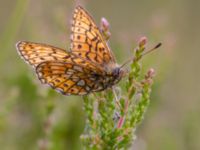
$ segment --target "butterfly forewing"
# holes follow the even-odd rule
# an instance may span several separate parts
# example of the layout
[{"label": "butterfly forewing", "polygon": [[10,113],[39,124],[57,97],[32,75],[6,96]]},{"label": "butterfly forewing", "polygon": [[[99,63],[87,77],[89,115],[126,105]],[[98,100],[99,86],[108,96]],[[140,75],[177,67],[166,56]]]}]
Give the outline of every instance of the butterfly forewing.
[{"label": "butterfly forewing", "polygon": [[35,67],[39,64],[46,61],[53,61],[57,60],[65,62],[70,61],[70,54],[68,54],[65,50],[52,46],[44,44],[29,42],[21,41],[16,44],[16,45],[18,52],[25,61],[34,67]]},{"label": "butterfly forewing", "polygon": [[92,18],[91,17],[82,7],[78,6],[75,10],[74,12],[72,25],[71,44],[71,51],[76,54],[82,57],[86,58],[91,61],[97,63],[101,65],[105,65],[111,63],[115,63],[115,59],[106,42],[103,38],[102,34],[101,33],[95,24]]}]

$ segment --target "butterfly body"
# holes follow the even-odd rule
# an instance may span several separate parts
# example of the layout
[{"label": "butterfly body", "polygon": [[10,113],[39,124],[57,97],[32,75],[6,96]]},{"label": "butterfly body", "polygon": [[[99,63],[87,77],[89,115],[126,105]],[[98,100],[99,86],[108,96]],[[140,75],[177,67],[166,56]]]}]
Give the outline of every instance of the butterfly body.
[{"label": "butterfly body", "polygon": [[17,49],[21,57],[34,68],[39,79],[42,83],[50,85],[54,89],[66,95],[85,95],[90,93],[104,90],[114,85],[119,82],[124,75],[125,71],[117,64],[113,55],[102,35],[89,14],[81,7],[77,6],[74,12],[72,25],[71,44],[70,51],[68,51],[52,46],[45,44],[29,42],[25,41],[21,41],[16,44]]},{"label": "butterfly body", "polygon": [[94,79],[95,83],[95,87],[99,87],[94,89],[99,89],[95,91],[101,91],[111,87],[119,82],[123,76],[124,76],[125,72],[122,68],[118,67],[114,67],[116,68],[111,68],[113,69],[106,72],[105,73],[102,77],[102,74],[92,74],[92,76],[95,80]]}]

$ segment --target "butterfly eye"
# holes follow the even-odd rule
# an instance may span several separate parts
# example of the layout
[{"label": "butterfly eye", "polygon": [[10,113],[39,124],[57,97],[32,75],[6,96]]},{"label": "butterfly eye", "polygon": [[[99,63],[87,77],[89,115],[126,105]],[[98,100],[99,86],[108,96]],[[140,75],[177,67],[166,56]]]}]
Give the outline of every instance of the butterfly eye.
[{"label": "butterfly eye", "polygon": [[93,76],[92,77],[97,80],[98,79],[102,76],[96,73],[95,73],[91,75]]},{"label": "butterfly eye", "polygon": [[119,76],[120,72],[120,68],[118,67],[114,69],[112,73],[114,77],[115,76]]}]

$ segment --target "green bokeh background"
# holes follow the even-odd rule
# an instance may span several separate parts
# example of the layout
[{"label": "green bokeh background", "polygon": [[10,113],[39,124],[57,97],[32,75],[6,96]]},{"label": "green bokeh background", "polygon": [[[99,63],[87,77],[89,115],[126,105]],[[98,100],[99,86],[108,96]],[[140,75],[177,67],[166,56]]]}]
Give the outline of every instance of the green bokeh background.
[{"label": "green bokeh background", "polygon": [[121,63],[131,56],[131,52],[136,45],[139,38],[144,35],[148,37],[149,41],[149,47],[156,43],[161,41],[164,45],[158,51],[144,58],[143,63],[144,68],[153,67],[157,73],[155,79],[150,106],[146,114],[145,119],[137,131],[137,139],[131,149],[136,150],[199,150],[200,146],[200,72],[200,52],[199,48],[200,34],[200,1],[196,0],[153,0],[149,1],[141,0],[81,0],[77,1],[63,0],[6,0],[0,0],[0,105],[0,149],[5,150],[34,150],[38,148],[38,144],[44,136],[43,124],[46,117],[46,107],[55,104],[55,108],[52,118],[52,129],[50,139],[52,141],[52,149],[59,150],[77,150],[81,149],[79,137],[84,130],[85,118],[81,98],[74,96],[63,96],[57,93],[45,86],[40,84],[32,69],[21,60],[15,48],[15,43],[20,40],[26,40],[36,42],[46,43],[67,49],[69,48],[70,22],[73,10],[76,4],[80,4],[90,12],[98,25],[101,17],[106,17],[109,21],[111,25],[110,29],[112,34],[109,44],[116,56],[119,63]]}]

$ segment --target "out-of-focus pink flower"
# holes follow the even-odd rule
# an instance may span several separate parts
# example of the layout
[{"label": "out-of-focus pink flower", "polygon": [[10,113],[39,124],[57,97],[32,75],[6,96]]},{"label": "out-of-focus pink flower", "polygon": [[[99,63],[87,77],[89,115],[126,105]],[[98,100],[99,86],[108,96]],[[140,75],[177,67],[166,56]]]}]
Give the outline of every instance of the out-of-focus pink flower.
[{"label": "out-of-focus pink flower", "polygon": [[150,68],[147,73],[147,78],[153,78],[155,75],[155,70],[152,68]]}]

